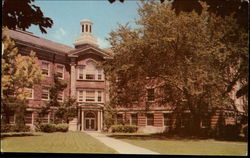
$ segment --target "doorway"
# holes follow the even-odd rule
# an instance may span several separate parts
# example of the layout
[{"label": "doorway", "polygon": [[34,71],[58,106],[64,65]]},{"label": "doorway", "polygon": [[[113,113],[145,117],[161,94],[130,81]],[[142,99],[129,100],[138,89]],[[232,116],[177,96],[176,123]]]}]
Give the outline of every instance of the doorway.
[{"label": "doorway", "polygon": [[88,112],[87,114],[86,112],[85,119],[85,130],[96,130],[96,118],[94,113],[92,112]]}]

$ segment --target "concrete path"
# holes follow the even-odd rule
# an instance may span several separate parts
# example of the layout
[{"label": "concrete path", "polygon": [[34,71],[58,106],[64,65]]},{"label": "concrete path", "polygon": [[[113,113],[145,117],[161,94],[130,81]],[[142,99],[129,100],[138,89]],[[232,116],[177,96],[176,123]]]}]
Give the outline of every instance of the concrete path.
[{"label": "concrete path", "polygon": [[140,147],[127,143],[123,141],[118,140],[113,138],[111,138],[105,135],[98,132],[85,132],[89,135],[95,138],[103,143],[109,147],[112,148],[118,152],[118,153],[123,154],[159,154],[159,153]]}]

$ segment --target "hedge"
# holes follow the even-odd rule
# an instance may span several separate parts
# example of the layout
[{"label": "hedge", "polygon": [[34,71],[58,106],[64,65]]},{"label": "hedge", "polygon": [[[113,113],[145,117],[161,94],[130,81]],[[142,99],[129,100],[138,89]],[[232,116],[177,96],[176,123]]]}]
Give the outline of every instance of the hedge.
[{"label": "hedge", "polygon": [[31,131],[30,128],[30,126],[24,125],[26,126],[21,126],[15,125],[5,124],[7,125],[2,125],[1,128],[1,133],[16,132],[27,132]]},{"label": "hedge", "polygon": [[137,126],[131,125],[113,125],[112,127],[111,125],[111,130],[114,134],[116,132],[128,133],[132,133],[137,132],[138,128]]},{"label": "hedge", "polygon": [[39,125],[39,131],[44,132],[50,133],[55,132],[67,132],[68,130],[68,126],[69,128],[68,124],[55,124],[43,123]]}]

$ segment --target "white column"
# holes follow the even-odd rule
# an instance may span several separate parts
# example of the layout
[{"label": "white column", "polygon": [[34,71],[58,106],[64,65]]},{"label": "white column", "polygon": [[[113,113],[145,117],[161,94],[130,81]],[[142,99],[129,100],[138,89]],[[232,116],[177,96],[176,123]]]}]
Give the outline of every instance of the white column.
[{"label": "white column", "polygon": [[98,119],[97,117],[98,123],[97,121],[98,125],[97,128],[98,126],[98,128],[99,133],[101,129],[99,128],[101,128],[100,125],[101,122],[99,121],[101,120],[100,117],[101,119],[100,111],[98,111]]},{"label": "white column", "polygon": [[82,111],[82,129],[80,130],[84,131],[84,111]]},{"label": "white column", "polygon": [[103,111],[101,109],[100,116],[101,116],[100,119],[100,127],[102,131],[103,128]]}]

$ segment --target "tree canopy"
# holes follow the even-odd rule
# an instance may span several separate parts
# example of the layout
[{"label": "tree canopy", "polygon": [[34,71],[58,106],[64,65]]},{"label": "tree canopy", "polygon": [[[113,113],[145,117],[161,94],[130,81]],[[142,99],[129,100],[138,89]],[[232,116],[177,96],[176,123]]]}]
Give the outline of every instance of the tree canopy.
[{"label": "tree canopy", "polygon": [[35,0],[4,0],[2,3],[3,10],[2,11],[2,15],[3,21],[2,19],[3,24],[1,25],[6,26],[10,29],[16,29],[18,28],[24,30],[28,29],[32,24],[37,25],[42,33],[47,33],[46,28],[52,28],[50,27],[54,24],[53,23],[52,19],[48,17],[45,17],[39,6],[32,4]]},{"label": "tree canopy", "polygon": [[17,121],[21,121],[20,124],[24,124],[24,113],[26,109],[27,100],[30,93],[27,89],[32,88],[35,84],[39,84],[43,79],[42,75],[41,70],[37,64],[38,59],[35,55],[35,52],[31,51],[29,56],[22,56],[15,45],[15,43],[10,37],[3,33],[2,40],[4,47],[4,51],[2,55],[2,80],[1,85],[2,93],[1,98],[2,102],[1,106],[1,110],[4,117],[4,122],[9,123],[9,118],[12,111],[16,112],[18,118]]},{"label": "tree canopy", "polygon": [[111,104],[115,105],[131,106],[135,100],[133,97],[138,98],[139,105],[142,98],[139,96],[145,96],[145,87],[153,87],[159,89],[155,97],[157,102],[170,105],[180,112],[186,109],[190,110],[192,115],[194,126],[190,128],[197,129],[202,113],[212,107],[217,107],[226,106],[233,103],[228,87],[234,82],[247,82],[247,76],[238,74],[247,74],[247,68],[248,50],[248,35],[239,25],[232,15],[222,17],[208,11],[210,7],[205,3],[199,3],[202,7],[201,13],[194,12],[181,12],[177,15],[173,9],[171,3],[161,3],[153,1],[142,2],[138,12],[141,17],[135,23],[140,27],[133,29],[126,25],[119,25],[118,29],[111,32],[109,40],[114,52],[114,58],[104,63],[106,74],[111,83]]}]

